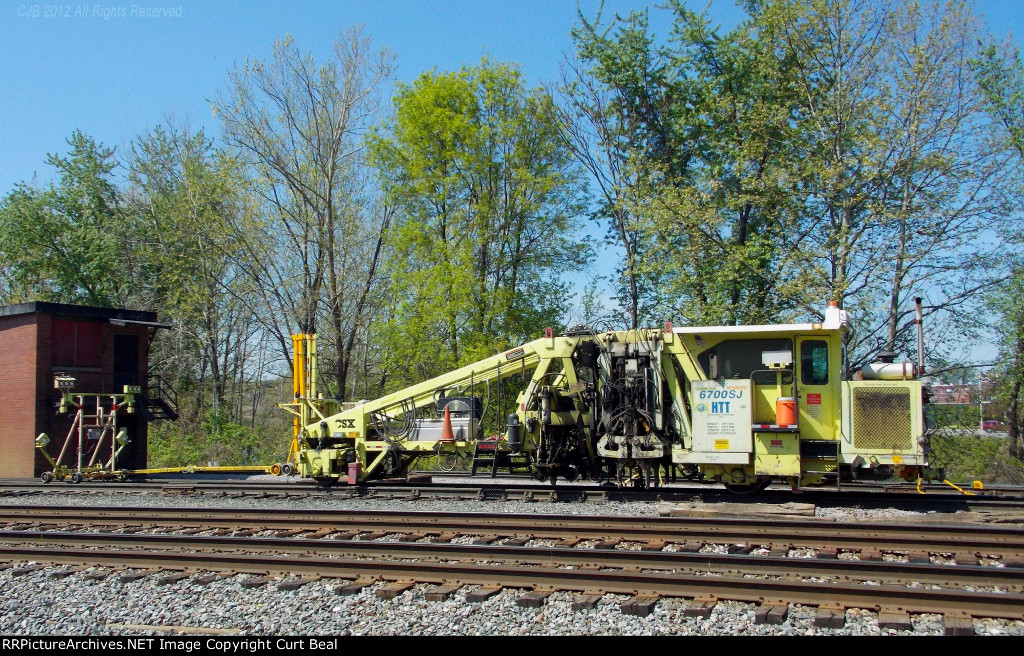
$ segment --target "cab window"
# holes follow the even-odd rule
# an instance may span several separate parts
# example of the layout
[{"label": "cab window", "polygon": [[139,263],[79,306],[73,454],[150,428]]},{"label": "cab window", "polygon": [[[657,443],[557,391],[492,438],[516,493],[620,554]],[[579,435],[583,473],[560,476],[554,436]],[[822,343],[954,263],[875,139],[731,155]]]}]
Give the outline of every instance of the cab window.
[{"label": "cab window", "polygon": [[806,340],[801,343],[800,353],[801,369],[801,380],[804,385],[824,385],[828,383],[828,343],[823,340]]},{"label": "cab window", "polygon": [[763,351],[788,351],[792,354],[792,340],[785,338],[773,338],[771,339],[745,339],[727,340],[698,355],[698,362],[709,379],[730,379],[749,378],[753,371],[767,369],[762,360]]}]

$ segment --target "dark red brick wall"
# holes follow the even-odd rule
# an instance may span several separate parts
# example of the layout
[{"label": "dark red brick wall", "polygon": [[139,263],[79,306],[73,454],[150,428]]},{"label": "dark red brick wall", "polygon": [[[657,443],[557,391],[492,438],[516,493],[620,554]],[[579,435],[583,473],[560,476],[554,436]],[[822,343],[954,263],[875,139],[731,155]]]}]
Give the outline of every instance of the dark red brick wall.
[{"label": "dark red brick wall", "polygon": [[[0,477],[33,478],[52,467],[34,445],[35,436],[44,431],[51,439],[48,450],[55,460],[69,435],[73,416],[56,414],[61,394],[54,386],[54,377],[61,372],[76,378],[75,391],[86,393],[120,393],[114,387],[114,334],[134,335],[138,337],[138,383],[145,387],[148,368],[148,328],[144,326],[114,326],[104,319],[79,319],[99,322],[102,342],[102,357],[99,367],[53,367],[53,315],[37,312],[26,314],[0,317]],[[118,427],[127,430],[131,441],[118,458],[118,468],[141,469],[147,465],[147,422],[138,414],[127,414],[122,410],[118,415]],[[70,465],[76,461],[77,437],[74,437],[63,462]]]},{"label": "dark red brick wall", "polygon": [[38,405],[38,371],[36,361],[36,339],[37,331],[35,315],[0,317],[0,477],[11,478],[33,477],[34,473],[36,416]]}]

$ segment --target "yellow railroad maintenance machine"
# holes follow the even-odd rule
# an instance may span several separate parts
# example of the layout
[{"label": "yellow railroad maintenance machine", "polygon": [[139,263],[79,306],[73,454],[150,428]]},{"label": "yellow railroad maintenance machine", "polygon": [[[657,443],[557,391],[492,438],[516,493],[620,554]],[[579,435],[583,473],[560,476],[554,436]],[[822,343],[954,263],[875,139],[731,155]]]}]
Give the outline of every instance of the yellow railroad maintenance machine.
[{"label": "yellow railroad maintenance machine", "polygon": [[[908,480],[941,480],[941,473],[928,467],[922,389],[914,363],[878,362],[863,368],[856,380],[841,380],[843,335],[849,328],[847,313],[832,303],[820,323],[715,327],[684,327],[598,332],[580,326],[560,336],[548,329],[544,337],[378,399],[343,405],[318,399],[311,389],[297,387],[292,410],[298,419],[293,447],[299,473],[327,485],[404,474],[418,458],[453,453],[478,454],[486,445],[495,462],[528,464],[538,478],[552,481],[581,477],[651,487],[673,467],[723,483],[735,492],[759,491],[775,480],[797,486],[829,484],[860,478],[884,479],[896,474]],[[315,343],[299,335],[295,346],[303,349],[302,381],[315,380]],[[507,390],[515,381],[520,384],[512,413],[501,416],[502,408],[513,409]],[[491,425],[499,435],[485,436],[484,425]]]}]

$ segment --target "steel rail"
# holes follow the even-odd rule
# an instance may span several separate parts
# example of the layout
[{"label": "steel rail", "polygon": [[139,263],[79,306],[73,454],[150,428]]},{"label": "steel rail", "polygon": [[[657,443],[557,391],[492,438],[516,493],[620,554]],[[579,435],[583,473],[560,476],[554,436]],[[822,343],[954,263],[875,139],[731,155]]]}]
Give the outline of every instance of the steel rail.
[{"label": "steel rail", "polygon": [[0,544],[10,546],[40,544],[65,548],[198,550],[247,553],[300,555],[333,559],[341,557],[378,559],[416,558],[421,559],[487,561],[513,565],[644,570],[691,571],[725,575],[738,573],[795,578],[829,578],[839,581],[878,581],[896,585],[909,581],[942,587],[993,586],[1019,592],[1024,590],[1024,568],[823,559],[704,553],[497,545],[344,540],[262,537],[198,536],[20,531],[0,531]]},{"label": "steel rail", "polygon": [[548,538],[616,539],[634,541],[672,541],[701,540],[717,542],[789,544],[794,547],[929,551],[935,553],[978,552],[1015,558],[1024,555],[1024,527],[935,524],[827,522],[812,520],[704,517],[644,517],[536,514],[331,510],[318,510],[313,516],[308,512],[260,509],[210,509],[154,507],[72,507],[0,505],[0,522],[11,524],[67,523],[112,525],[279,529],[319,529],[438,533],[457,530],[461,534],[494,534]]},{"label": "steel rail", "polygon": [[1014,489],[995,489],[974,493],[970,496],[947,492],[948,488],[928,488],[925,494],[918,494],[913,487],[867,486],[844,490],[808,488],[798,497],[787,489],[772,489],[747,497],[738,497],[722,488],[703,483],[684,483],[649,489],[618,488],[595,485],[553,487],[537,482],[509,480],[466,483],[412,483],[404,480],[378,481],[368,485],[336,487],[326,490],[309,481],[242,481],[176,480],[120,482],[106,481],[83,485],[44,484],[39,481],[0,479],[0,495],[116,493],[150,493],[253,496],[257,497],[374,498],[404,499],[427,498],[479,499],[483,500],[506,499],[601,502],[605,501],[640,502],[708,500],[730,500],[736,502],[774,502],[799,500],[840,507],[849,505],[892,506],[908,509],[967,509],[971,508],[1014,509],[1024,508],[1024,492]]},{"label": "steel rail", "polygon": [[672,572],[613,571],[535,567],[497,567],[492,563],[406,561],[378,559],[372,561],[346,558],[314,559],[307,556],[274,556],[221,553],[176,553],[171,556],[167,551],[128,551],[106,552],[94,549],[76,550],[47,545],[36,545],[25,547],[3,546],[0,557],[52,564],[91,564],[103,567],[126,567],[301,576],[324,576],[349,579],[495,585],[515,588],[544,589],[653,596],[726,599],[749,603],[823,605],[920,613],[938,613],[1014,619],[1024,618],[1024,594],[873,585],[745,578],[741,575],[710,576]]}]

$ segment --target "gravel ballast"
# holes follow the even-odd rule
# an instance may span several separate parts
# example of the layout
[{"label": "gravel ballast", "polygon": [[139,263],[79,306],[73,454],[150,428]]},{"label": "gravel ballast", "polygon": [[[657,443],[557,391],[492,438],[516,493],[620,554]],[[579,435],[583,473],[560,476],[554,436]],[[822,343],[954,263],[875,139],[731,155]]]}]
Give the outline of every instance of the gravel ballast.
[{"label": "gravel ballast", "polygon": [[[383,583],[373,585],[350,597],[337,594],[338,583],[327,580],[314,581],[292,591],[279,590],[275,584],[254,588],[242,587],[249,575],[239,575],[200,585],[197,575],[163,586],[154,574],[126,583],[118,573],[98,580],[87,579],[88,569],[59,579],[49,575],[60,568],[46,568],[16,577],[11,569],[0,571],[0,635],[166,635],[171,633],[269,635],[878,635],[914,634],[941,635],[944,629],[941,615],[911,615],[911,632],[880,628],[876,612],[848,609],[844,628],[834,629],[814,627],[815,607],[791,605],[785,621],[780,625],[756,624],[754,605],[725,601],[719,602],[709,618],[684,616],[687,600],[661,599],[648,617],[627,616],[619,607],[628,597],[605,595],[593,609],[573,610],[576,594],[553,592],[538,609],[516,605],[524,590],[506,589],[482,602],[468,603],[465,596],[476,586],[465,586],[444,602],[426,601],[427,585],[417,585],[388,601],[374,595]],[[103,505],[131,506],[277,508],[391,510],[589,514],[657,516],[655,503],[575,503],[417,500],[401,501],[368,498],[291,500],[210,498],[198,495],[124,494],[62,494],[56,489],[43,495],[3,498],[4,504]],[[818,515],[844,520],[897,521],[909,511],[879,510],[849,511],[818,508]],[[1024,635],[1024,621],[974,620],[975,632],[982,635]]]}]

